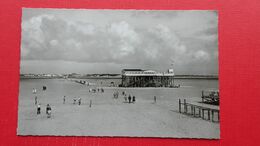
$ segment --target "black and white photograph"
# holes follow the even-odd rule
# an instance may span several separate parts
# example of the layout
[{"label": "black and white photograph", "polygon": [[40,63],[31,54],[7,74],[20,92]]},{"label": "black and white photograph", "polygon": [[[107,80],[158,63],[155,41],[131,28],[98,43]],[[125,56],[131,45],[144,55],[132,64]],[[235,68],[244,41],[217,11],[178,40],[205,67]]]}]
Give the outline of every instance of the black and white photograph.
[{"label": "black and white photograph", "polygon": [[20,64],[20,81],[18,103],[18,122],[17,135],[25,136],[29,135],[36,136],[98,136],[121,137],[147,137],[170,138],[189,138],[220,139],[220,133],[219,83],[218,38],[218,11],[210,10],[152,10],[84,9],[22,8]]}]

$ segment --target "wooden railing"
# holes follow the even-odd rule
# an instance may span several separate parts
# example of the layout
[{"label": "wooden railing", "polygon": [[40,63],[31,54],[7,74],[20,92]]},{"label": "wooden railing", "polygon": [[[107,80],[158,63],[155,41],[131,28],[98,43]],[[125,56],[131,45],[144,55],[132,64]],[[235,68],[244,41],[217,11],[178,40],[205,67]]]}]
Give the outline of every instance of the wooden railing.
[{"label": "wooden railing", "polygon": [[202,118],[204,120],[206,120],[214,122],[219,122],[220,120],[220,116],[219,109],[212,108],[198,105],[193,104],[189,103],[186,102],[186,99],[182,100],[184,101],[182,103],[180,98],[179,100],[179,112],[181,113],[195,117]]}]

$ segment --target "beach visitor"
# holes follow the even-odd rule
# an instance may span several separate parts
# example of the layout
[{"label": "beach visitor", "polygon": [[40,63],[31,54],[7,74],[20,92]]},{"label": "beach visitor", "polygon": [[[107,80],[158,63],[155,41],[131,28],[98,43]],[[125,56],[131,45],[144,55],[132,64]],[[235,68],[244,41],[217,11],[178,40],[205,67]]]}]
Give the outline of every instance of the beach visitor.
[{"label": "beach visitor", "polygon": [[46,109],[46,114],[48,114],[49,106],[49,104],[47,104]]},{"label": "beach visitor", "polygon": [[37,115],[40,114],[41,110],[41,105],[39,103],[37,106]]},{"label": "beach visitor", "polygon": [[118,97],[118,93],[116,92],[114,92],[113,95],[116,100]]},{"label": "beach visitor", "polygon": [[37,96],[35,96],[35,105],[37,105]]},{"label": "beach visitor", "polygon": [[117,100],[119,93],[117,90],[115,93],[115,97]]},{"label": "beach visitor", "polygon": [[78,104],[81,105],[81,98],[78,99]]},{"label": "beach visitor", "polygon": [[90,109],[92,105],[92,100],[90,100],[89,105]]},{"label": "beach visitor", "polygon": [[66,98],[66,96],[64,96],[63,99],[63,104],[65,104]]},{"label": "beach visitor", "polygon": [[34,93],[32,94],[36,94],[37,91],[34,87],[32,92]]},{"label": "beach visitor", "polygon": [[50,118],[51,116],[51,108],[49,104],[47,104],[46,109],[47,118]]},{"label": "beach visitor", "polygon": [[116,96],[118,99],[119,95],[119,91],[116,92]]},{"label": "beach visitor", "polygon": [[76,102],[76,97],[74,97],[73,102],[74,105]]},{"label": "beach visitor", "polygon": [[133,96],[132,102],[135,103],[135,96]]},{"label": "beach visitor", "polygon": [[129,93],[128,100],[130,104],[131,102],[131,95]]},{"label": "beach visitor", "polygon": [[101,92],[104,93],[104,89],[102,88],[101,87]]},{"label": "beach visitor", "polygon": [[156,103],[156,96],[154,96],[154,103]]},{"label": "beach visitor", "polygon": [[125,93],[124,97],[126,103],[127,101],[127,95]]}]

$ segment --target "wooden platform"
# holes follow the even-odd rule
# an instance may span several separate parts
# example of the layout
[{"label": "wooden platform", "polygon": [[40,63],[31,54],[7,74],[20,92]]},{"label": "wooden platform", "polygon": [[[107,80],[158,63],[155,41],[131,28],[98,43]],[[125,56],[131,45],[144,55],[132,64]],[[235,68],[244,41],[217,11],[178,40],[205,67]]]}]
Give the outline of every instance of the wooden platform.
[{"label": "wooden platform", "polygon": [[219,110],[219,106],[212,106],[204,104],[198,103],[187,103],[185,98],[182,103],[180,98],[179,100],[179,112],[181,113],[195,117],[202,118],[202,119],[214,122],[219,122],[220,116]]}]

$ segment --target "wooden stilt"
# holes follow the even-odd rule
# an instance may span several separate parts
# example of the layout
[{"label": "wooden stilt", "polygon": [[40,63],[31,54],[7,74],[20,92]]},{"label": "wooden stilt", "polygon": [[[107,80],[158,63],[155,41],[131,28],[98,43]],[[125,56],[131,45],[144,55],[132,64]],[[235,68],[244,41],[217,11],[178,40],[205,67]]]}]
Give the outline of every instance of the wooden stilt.
[{"label": "wooden stilt", "polygon": [[199,117],[201,117],[201,108],[199,108]]},{"label": "wooden stilt", "polygon": [[179,111],[181,114],[181,99],[179,99]]},{"label": "wooden stilt", "polygon": [[202,119],[204,119],[204,109],[202,109]]},{"label": "wooden stilt", "polygon": [[195,118],[196,116],[196,107],[194,105],[193,112]]},{"label": "wooden stilt", "polygon": [[208,110],[208,120],[210,120],[210,110],[208,108],[207,112]]},{"label": "wooden stilt", "polygon": [[187,110],[186,99],[184,99],[184,111],[187,115]]},{"label": "wooden stilt", "polygon": [[204,91],[202,91],[202,102],[204,102]]},{"label": "wooden stilt", "polygon": [[212,112],[212,122],[214,122],[214,110],[210,111]]},{"label": "wooden stilt", "polygon": [[192,116],[194,116],[194,106],[192,106],[191,111]]}]

